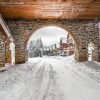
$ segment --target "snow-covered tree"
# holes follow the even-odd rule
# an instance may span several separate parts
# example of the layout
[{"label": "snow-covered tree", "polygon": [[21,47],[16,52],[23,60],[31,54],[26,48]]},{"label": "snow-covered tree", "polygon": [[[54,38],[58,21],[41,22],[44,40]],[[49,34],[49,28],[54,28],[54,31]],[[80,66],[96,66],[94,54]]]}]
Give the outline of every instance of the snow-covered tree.
[{"label": "snow-covered tree", "polygon": [[29,57],[33,58],[31,57],[37,57],[38,56],[42,57],[43,53],[43,44],[41,38],[39,38],[39,39],[31,41],[29,44]]}]

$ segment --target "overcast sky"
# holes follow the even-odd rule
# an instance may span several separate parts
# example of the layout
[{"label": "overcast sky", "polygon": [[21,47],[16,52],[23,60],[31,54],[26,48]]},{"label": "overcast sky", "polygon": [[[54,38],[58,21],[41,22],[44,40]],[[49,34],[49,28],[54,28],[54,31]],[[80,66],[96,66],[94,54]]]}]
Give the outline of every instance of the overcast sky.
[{"label": "overcast sky", "polygon": [[35,40],[41,37],[42,41],[45,46],[49,46],[55,43],[59,43],[60,38],[63,37],[67,37],[68,32],[64,30],[63,29],[58,27],[48,26],[49,27],[45,27],[40,29],[33,34],[29,41],[34,40]]}]

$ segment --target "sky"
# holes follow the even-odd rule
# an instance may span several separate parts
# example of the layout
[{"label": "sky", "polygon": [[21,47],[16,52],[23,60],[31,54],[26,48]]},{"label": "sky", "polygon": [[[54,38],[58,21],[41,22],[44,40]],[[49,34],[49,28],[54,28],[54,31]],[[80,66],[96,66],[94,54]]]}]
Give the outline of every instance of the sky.
[{"label": "sky", "polygon": [[48,26],[48,27],[41,28],[34,33],[33,34],[30,39],[28,43],[32,40],[35,40],[41,37],[42,41],[45,46],[49,46],[55,43],[59,43],[61,37],[67,37],[68,32],[61,28],[52,26]]}]

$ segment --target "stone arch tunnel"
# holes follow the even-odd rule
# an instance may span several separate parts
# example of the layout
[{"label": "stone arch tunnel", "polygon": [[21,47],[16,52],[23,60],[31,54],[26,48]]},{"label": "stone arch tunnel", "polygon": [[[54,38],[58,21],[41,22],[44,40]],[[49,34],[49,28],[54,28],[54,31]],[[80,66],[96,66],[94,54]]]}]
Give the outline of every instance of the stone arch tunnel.
[{"label": "stone arch tunnel", "polygon": [[31,21],[23,20],[7,20],[5,21],[8,26],[11,33],[14,39],[15,47],[15,60],[16,64],[23,63],[27,62],[26,61],[26,57],[27,59],[26,54],[27,54],[26,47],[27,42],[30,37],[34,31],[35,31],[44,26],[46,26],[55,25],[64,29],[70,33],[74,39],[77,45],[77,48],[75,52],[75,57],[76,61],[81,61],[79,62],[86,61],[87,61],[87,57],[88,53],[87,49],[89,41],[93,40],[95,44],[95,48],[96,48],[94,52],[95,52],[93,58],[96,61],[100,61],[99,55],[100,57],[99,50],[99,27],[98,20],[94,21],[96,20],[89,21],[77,20],[70,21],[66,20],[60,20],[48,22],[48,19],[47,21],[45,20],[46,21],[41,20],[39,21],[35,20]]},{"label": "stone arch tunnel", "polygon": [[[3,100],[84,100],[100,100],[100,0],[0,0],[0,99]],[[50,27],[56,27],[56,29]],[[61,28],[58,31],[57,28]],[[28,44],[28,49],[26,48]],[[45,28],[45,30],[41,30]]]},{"label": "stone arch tunnel", "polygon": [[[11,0],[6,2],[2,1],[0,4],[0,13],[2,16],[3,24],[5,25],[5,29],[2,25],[2,21],[0,24],[0,36],[1,42],[0,53],[2,54],[0,58],[1,66],[4,66],[4,62],[11,63],[11,62],[9,59],[8,61],[4,60],[8,57],[4,57],[11,54],[7,54],[10,51],[4,49],[4,45],[2,48],[2,40],[3,42],[2,34],[6,34],[9,41],[9,36],[7,35],[10,31],[11,35],[12,39],[13,38],[15,45],[15,64],[24,63],[27,61],[27,56],[24,54],[27,54],[26,48],[26,44],[29,38],[32,34],[33,32],[42,27],[52,25],[60,27],[64,29],[70,33],[74,39],[77,45],[77,48],[75,52],[75,57],[76,61],[82,62],[88,60],[87,55],[88,57],[88,44],[89,44],[91,40],[95,45],[94,44],[95,49],[93,52],[93,60],[96,61],[100,61],[100,24],[99,13],[100,11],[98,11],[99,7],[99,0],[95,1],[95,3],[89,0],[82,2],[84,1],[80,0],[80,6],[78,2],[74,1],[65,1],[60,0],[56,1],[56,6],[54,2],[55,1],[48,1],[50,2],[44,1],[41,5],[39,1],[31,2],[31,0],[26,2],[27,1],[22,0],[22,2],[17,2],[17,0],[14,1],[14,2]],[[90,13],[88,8],[91,8],[91,12]],[[41,6],[44,5],[45,7],[45,9]],[[27,9],[31,10],[30,11],[29,13]],[[23,9],[25,9],[26,12],[25,13]],[[56,9],[59,12],[55,12]],[[87,13],[84,11],[87,10]],[[3,36],[5,38],[7,37],[5,36]],[[9,58],[10,59],[11,59],[10,55]],[[64,4],[66,2],[65,6]],[[31,9],[35,8],[34,9],[34,10]],[[94,7],[95,11],[93,9]],[[37,11],[38,13],[38,14],[36,13]],[[9,48],[9,47],[10,46],[6,47]],[[6,52],[7,55],[5,55]],[[18,7],[17,9],[15,8]],[[94,12],[96,11],[97,13]],[[18,14],[15,13],[17,12]],[[80,11],[79,9],[80,7]],[[11,14],[10,12],[11,10]],[[6,26],[5,24],[6,22]]]}]

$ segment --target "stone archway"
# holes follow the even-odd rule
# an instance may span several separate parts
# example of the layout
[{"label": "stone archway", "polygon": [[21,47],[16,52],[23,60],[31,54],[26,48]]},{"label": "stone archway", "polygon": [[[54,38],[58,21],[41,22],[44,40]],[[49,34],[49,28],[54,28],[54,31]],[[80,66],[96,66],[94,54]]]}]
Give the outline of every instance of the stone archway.
[{"label": "stone archway", "polygon": [[0,42],[1,40],[0,45],[0,67],[4,67],[6,63],[7,65],[7,63],[11,64],[11,56],[10,45],[10,41],[8,37],[5,35],[1,33],[3,32],[0,32]]},{"label": "stone archway", "polygon": [[[70,31],[65,26],[57,24],[55,26],[54,24],[48,24],[48,25],[40,26],[39,27],[37,26],[37,28],[35,27],[35,29],[33,28],[32,31],[29,33],[29,31],[28,30],[25,31],[29,34],[29,37],[27,37],[27,39],[26,39],[26,43],[25,43],[26,45],[25,45],[25,50],[26,50],[25,52],[25,61],[29,60],[27,59],[28,58],[28,50],[27,50],[27,44],[28,44],[28,42],[31,37],[38,30],[42,28],[44,28],[50,26],[58,27],[58,28],[64,29],[65,31],[67,31],[73,38],[75,43],[75,59],[76,61],[82,62],[82,61],[87,61],[87,51],[84,51],[83,53],[82,50],[80,50],[81,48],[80,48],[80,44],[82,46],[81,42],[78,36],[73,33]],[[80,51],[81,51],[81,52]],[[81,52],[82,52],[82,53]]]},{"label": "stone archway", "polygon": [[[15,42],[15,50],[16,54],[15,54],[16,56],[15,61],[16,59],[16,64],[23,63],[25,63],[27,56],[24,54],[27,54],[26,47],[27,42],[32,35],[33,33],[34,32],[40,28],[48,26],[56,26],[62,28],[70,33],[75,40],[77,45],[77,47],[75,53],[76,56],[75,57],[76,61],[82,62],[83,61],[87,61],[88,59],[88,41],[91,36],[93,39],[92,34],[94,34],[94,31],[98,36],[97,31],[99,30],[94,30],[94,27],[97,23],[97,21],[91,21],[75,20],[69,20],[71,21],[65,20],[49,20],[51,21],[47,20],[31,20],[33,21],[25,20],[9,20],[7,23],[10,29]],[[91,23],[93,24],[90,24]],[[13,29],[15,30],[12,30]]]},{"label": "stone archway", "polygon": [[14,41],[12,35],[11,35],[9,30],[4,20],[0,14],[0,42],[1,40],[0,47],[0,51],[1,49],[0,54],[1,52],[0,56],[1,54],[0,59],[1,57],[0,62],[0,67],[4,67],[6,63],[7,64],[12,64],[12,56],[11,58],[12,53],[10,48],[10,44],[13,43],[14,43]]},{"label": "stone archway", "polygon": [[[56,25],[56,26],[53,25],[53,26],[49,25],[49,26],[46,26],[45,25],[41,27],[37,27],[35,30],[34,29],[32,30],[33,32],[30,33],[29,37],[27,38],[27,40],[26,40],[26,53],[25,53],[25,57],[27,62],[27,58],[28,58],[28,44],[31,37],[34,35],[34,33],[35,33],[40,30],[39,30],[47,28],[48,27],[58,28],[58,29],[61,29],[65,31],[65,33],[68,32],[68,34],[70,34],[74,41],[75,42],[75,50],[78,51],[78,46],[77,46],[77,42],[74,36],[71,32],[68,32],[69,31],[64,29],[64,27],[62,28],[61,26],[58,26]],[[76,56],[76,55],[75,55]],[[75,57],[76,58],[76,57]]]}]

